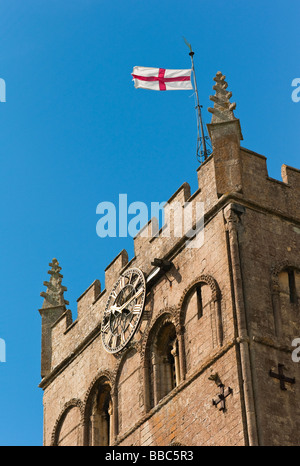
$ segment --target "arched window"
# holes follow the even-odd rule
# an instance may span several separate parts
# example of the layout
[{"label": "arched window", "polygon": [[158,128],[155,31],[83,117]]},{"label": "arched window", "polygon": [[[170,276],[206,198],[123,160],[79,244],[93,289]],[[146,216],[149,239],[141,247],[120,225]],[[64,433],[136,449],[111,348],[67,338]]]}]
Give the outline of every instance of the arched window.
[{"label": "arched window", "polygon": [[161,326],[154,337],[150,350],[149,361],[150,391],[150,403],[151,407],[155,406],[158,402],[177,386],[180,382],[180,369],[177,337],[175,327],[172,322],[167,322]]},{"label": "arched window", "polygon": [[192,288],[186,300],[187,301],[186,305],[191,307],[197,311],[192,314],[199,320],[203,315],[205,309],[210,303],[212,299],[211,289],[207,284],[203,282],[199,282]]},{"label": "arched window", "polygon": [[112,444],[113,434],[113,429],[112,414],[113,410],[112,406],[111,387],[109,381],[104,379],[99,384],[94,393],[91,405],[91,411],[89,421],[89,445],[96,446],[108,446]]},{"label": "arched window", "polygon": [[286,268],[286,269],[279,273],[278,277],[280,292],[283,298],[287,298],[290,303],[297,304],[299,295],[300,275],[299,271],[291,267]]},{"label": "arched window", "polygon": [[189,285],[184,292],[179,303],[180,309],[180,321],[181,325],[184,330],[184,341],[185,369],[186,373],[190,373],[198,367],[211,353],[214,348],[222,345],[223,337],[223,332],[221,310],[221,294],[217,283],[213,277],[206,275],[201,275],[191,283]]},{"label": "arched window", "polygon": [[56,421],[52,434],[51,439],[51,446],[77,446],[82,444],[82,440],[83,412],[83,406],[82,402],[78,399],[72,399],[66,403],[61,413]]},{"label": "arched window", "polygon": [[296,264],[290,263],[287,261],[283,261],[273,268],[272,273],[272,297],[275,328],[275,334],[279,337],[287,340],[288,341],[297,334],[299,326],[300,282],[300,268]]}]

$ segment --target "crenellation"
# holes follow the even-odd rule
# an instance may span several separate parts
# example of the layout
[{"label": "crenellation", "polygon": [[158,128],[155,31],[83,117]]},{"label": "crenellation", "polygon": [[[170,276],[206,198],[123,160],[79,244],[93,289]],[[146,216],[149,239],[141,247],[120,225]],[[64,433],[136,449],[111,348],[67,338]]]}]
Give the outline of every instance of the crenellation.
[{"label": "crenellation", "polygon": [[[64,327],[63,333],[65,333],[68,329],[74,322],[73,323],[72,313],[70,309],[66,309],[51,326],[52,330],[60,326],[61,325],[63,329]],[[53,335],[52,333],[52,338],[54,338]]]},{"label": "crenellation", "polygon": [[300,170],[296,168],[288,166],[284,164],[283,163],[281,170],[281,174],[283,182],[290,186],[299,192],[300,190]]},{"label": "crenellation", "polygon": [[134,252],[135,258],[136,258],[141,255],[141,254],[143,250],[147,250],[147,248],[151,247],[149,244],[153,238],[157,237],[159,234],[159,223],[157,218],[156,217],[152,217],[147,223],[147,224],[143,226],[136,236],[134,238]]},{"label": "crenellation", "polygon": [[[186,181],[169,199],[164,205],[159,208],[163,210],[164,218],[164,222],[161,228],[159,230],[159,222],[157,217],[152,217],[148,223],[141,229],[134,239],[134,249],[136,258],[145,254],[149,248],[156,251],[156,254],[161,248],[161,256],[166,254],[166,247],[171,249],[170,243],[174,238],[174,219],[176,215],[182,217],[182,213],[181,210],[191,196],[190,191],[190,186]],[[154,242],[156,243],[154,245],[148,244]]]},{"label": "crenellation", "polygon": [[105,287],[106,289],[110,289],[117,278],[121,269],[128,263],[128,254],[127,252],[124,248],[112,261],[105,269]]},{"label": "crenellation", "polygon": [[266,157],[241,148],[243,175],[243,198],[248,201],[253,201],[262,208],[271,209],[285,217],[300,221],[299,200],[299,194],[300,179],[299,170],[282,165],[282,181],[275,179],[269,177],[267,167],[267,161]]},{"label": "crenellation", "polygon": [[[98,287],[97,283],[93,282],[96,286],[88,288],[88,293],[86,293],[86,304],[89,303],[86,308],[83,307],[76,320],[72,322],[70,310],[65,311],[54,323],[51,329],[52,351],[52,369],[68,359],[80,346],[82,341],[91,336],[100,324],[105,306],[105,290],[103,290],[103,299],[99,299],[95,302],[93,302],[94,294],[93,290],[97,292]],[[84,300],[85,294],[82,297]]]},{"label": "crenellation", "polygon": [[191,191],[189,183],[185,182],[173,193],[173,195],[168,199],[169,200],[165,203],[170,205],[174,202],[178,202],[183,205],[191,196]]},{"label": "crenellation", "polygon": [[78,319],[81,319],[83,313],[87,311],[94,303],[97,299],[101,292],[101,284],[100,282],[97,278],[82,294],[77,300],[77,309]]}]

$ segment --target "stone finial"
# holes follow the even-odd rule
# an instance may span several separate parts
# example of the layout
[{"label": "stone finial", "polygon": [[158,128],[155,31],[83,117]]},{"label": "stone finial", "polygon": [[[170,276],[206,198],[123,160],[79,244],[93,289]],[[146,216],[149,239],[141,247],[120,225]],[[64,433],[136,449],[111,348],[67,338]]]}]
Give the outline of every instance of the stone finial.
[{"label": "stone finial", "polygon": [[212,113],[212,118],[211,123],[217,123],[235,120],[236,119],[232,111],[236,108],[236,103],[230,103],[229,99],[232,97],[232,93],[226,90],[228,85],[225,79],[225,77],[219,70],[213,80],[217,83],[212,87],[216,92],[215,96],[210,96],[210,100],[214,102],[214,108],[208,108],[208,112]]},{"label": "stone finial", "polygon": [[49,282],[45,281],[44,284],[47,288],[46,292],[41,292],[40,296],[44,297],[44,300],[42,308],[50,308],[60,306],[68,305],[70,303],[64,299],[64,292],[67,291],[67,288],[61,284],[63,276],[60,272],[61,268],[57,259],[53,258],[52,262],[48,265],[52,268],[48,272],[51,276]]}]

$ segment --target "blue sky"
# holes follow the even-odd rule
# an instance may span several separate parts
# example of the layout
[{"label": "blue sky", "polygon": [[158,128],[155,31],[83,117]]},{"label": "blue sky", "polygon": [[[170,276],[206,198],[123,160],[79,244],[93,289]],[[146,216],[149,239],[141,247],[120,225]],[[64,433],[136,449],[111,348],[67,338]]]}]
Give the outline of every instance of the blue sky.
[{"label": "blue sky", "polygon": [[207,111],[215,74],[220,69],[225,75],[237,106],[235,115],[240,119],[244,138],[243,146],[267,156],[269,175],[280,180],[280,168],[283,163],[299,168],[299,124],[300,104],[292,101],[292,79],[300,77],[299,36],[300,0],[213,0],[149,0],[116,0],[112,2],[97,0],[0,0],[0,77],[6,81],[6,102],[0,102],[1,203],[0,336],[6,343],[6,362],[0,364],[0,445],[42,445],[42,391],[38,386],[40,379],[40,346],[41,320],[38,311],[44,300],[38,295],[44,290],[43,281],[48,280],[49,263],[54,256],[59,260],[68,290],[65,296],[76,319],[76,299],[97,278],[104,284],[104,268],[124,248],[133,256],[132,238],[99,238],[96,234],[96,206],[103,201],[118,203],[119,193],[127,193],[129,202],[166,201],[184,181],[190,182],[192,193],[196,188],[196,119],[192,92],[154,92],[134,89],[130,74],[134,65],[170,68],[190,68],[190,58],[182,35],[193,45],[199,93],[205,123],[209,123],[211,116]]}]

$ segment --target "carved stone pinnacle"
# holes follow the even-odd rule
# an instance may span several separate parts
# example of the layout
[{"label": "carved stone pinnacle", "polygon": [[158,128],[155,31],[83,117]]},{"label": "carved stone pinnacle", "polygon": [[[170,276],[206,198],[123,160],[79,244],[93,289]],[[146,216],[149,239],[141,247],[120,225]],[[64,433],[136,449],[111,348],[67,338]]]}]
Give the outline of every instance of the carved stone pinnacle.
[{"label": "carved stone pinnacle", "polygon": [[67,288],[61,284],[63,276],[60,272],[61,268],[58,261],[54,258],[48,265],[52,268],[48,272],[51,276],[49,282],[45,281],[44,284],[47,288],[46,292],[41,292],[40,296],[44,297],[44,300],[42,308],[48,308],[67,305],[70,303],[64,299],[64,292],[67,291]]},{"label": "carved stone pinnacle", "polygon": [[210,100],[214,102],[214,108],[208,108],[208,110],[212,115],[212,119],[211,123],[217,123],[235,120],[236,119],[234,115],[233,111],[236,107],[236,103],[231,103],[229,99],[232,97],[232,93],[226,90],[228,86],[227,82],[225,81],[225,77],[219,70],[213,80],[217,83],[212,87],[216,92],[214,96],[210,96]]}]

